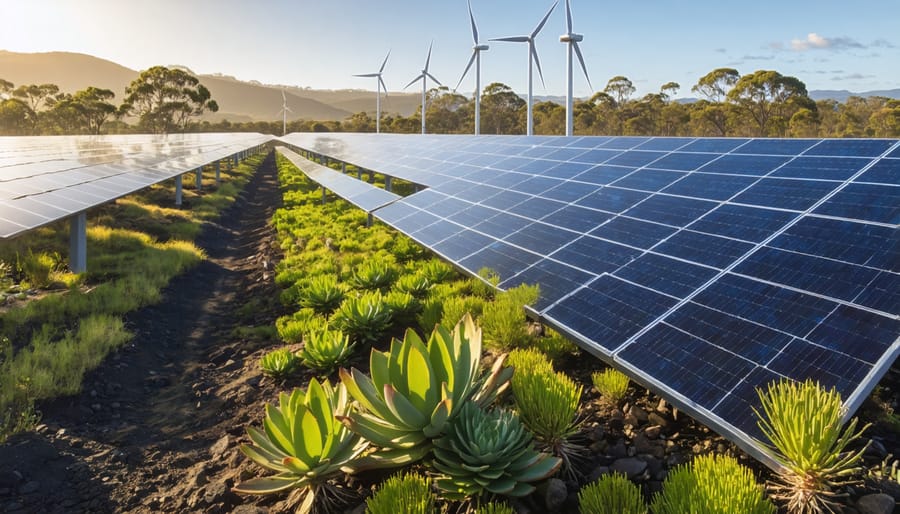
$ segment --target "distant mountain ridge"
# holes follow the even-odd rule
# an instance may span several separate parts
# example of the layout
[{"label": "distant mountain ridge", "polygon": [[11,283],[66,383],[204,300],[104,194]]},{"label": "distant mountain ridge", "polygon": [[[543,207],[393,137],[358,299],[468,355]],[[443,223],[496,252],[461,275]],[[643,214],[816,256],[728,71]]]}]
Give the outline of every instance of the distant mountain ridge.
[{"label": "distant mountain ridge", "polygon": [[[219,113],[208,113],[202,118],[211,121],[226,119],[236,122],[249,121],[271,121],[279,119],[282,103],[281,90],[285,92],[289,109],[288,120],[341,121],[355,113],[365,111],[374,116],[375,106],[375,92],[359,89],[319,90],[262,83],[254,80],[242,81],[224,74],[201,74],[197,77],[211,92],[220,107]],[[63,92],[73,92],[91,86],[109,89],[116,93],[115,102],[121,102],[126,86],[138,76],[139,72],[107,60],[84,54],[67,52],[21,53],[0,50],[0,77],[17,85],[51,83],[58,85]],[[415,112],[421,101],[419,93],[390,92],[382,101],[383,113],[409,116]],[[813,90],[808,93],[813,100],[832,99],[843,102],[851,96],[881,96],[900,99],[900,89],[856,93],[844,90]],[[544,95],[535,97],[535,101],[550,101],[563,105],[566,101],[564,96]],[[697,101],[692,98],[680,98],[675,101],[686,103]]]}]

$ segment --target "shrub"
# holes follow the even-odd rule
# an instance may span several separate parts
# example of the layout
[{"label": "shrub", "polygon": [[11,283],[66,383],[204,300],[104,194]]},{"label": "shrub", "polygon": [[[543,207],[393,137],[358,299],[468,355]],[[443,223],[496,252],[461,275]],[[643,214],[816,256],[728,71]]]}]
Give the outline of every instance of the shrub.
[{"label": "shrub", "polygon": [[478,278],[471,279],[470,287],[473,295],[489,300],[493,298],[498,289],[497,289],[500,282],[500,275],[495,271],[485,267],[478,270],[477,274]]},{"label": "shrub", "polygon": [[260,361],[261,368],[264,373],[274,378],[279,379],[287,377],[295,372],[300,361],[294,353],[287,348],[281,348],[269,352],[262,357]]},{"label": "shrub", "polygon": [[395,326],[408,327],[414,325],[416,322],[418,314],[422,312],[422,303],[410,294],[396,291],[392,291],[385,296],[384,301],[391,312],[393,317],[393,322]]},{"label": "shrub", "polygon": [[385,303],[381,294],[377,292],[368,292],[358,297],[349,297],[344,300],[332,316],[330,323],[333,327],[338,329],[351,337],[352,341],[370,344],[380,341],[391,325],[392,314],[389,308]]},{"label": "shrub", "polygon": [[457,273],[453,268],[444,262],[434,259],[425,262],[420,269],[420,273],[432,284],[437,284],[449,281],[457,277]]},{"label": "shrub", "polygon": [[299,302],[301,306],[309,308],[320,314],[329,314],[335,310],[341,303],[345,296],[345,289],[337,282],[337,278],[333,275],[320,275],[309,280],[299,291]]},{"label": "shrub", "polygon": [[369,259],[358,266],[353,272],[349,278],[349,282],[353,288],[366,291],[385,290],[397,279],[399,273],[395,267],[381,259]]},{"label": "shrub", "polygon": [[447,298],[443,302],[443,311],[441,323],[448,326],[451,326],[459,322],[466,313],[469,313],[472,317],[477,319],[481,317],[485,303],[483,299],[475,296],[452,296]]},{"label": "shrub", "polygon": [[707,455],[697,457],[690,463],[679,466],[670,472],[663,484],[663,490],[654,496],[650,507],[653,514],[709,514],[730,513],[753,514],[774,514],[776,510],[774,506],[765,496],[762,487],[757,483],[749,469],[739,464],[735,458],[722,455]]},{"label": "shrub", "polygon": [[17,269],[23,276],[25,281],[29,283],[31,287],[42,289],[48,287],[52,282],[52,274],[55,269],[60,256],[54,256],[45,252],[41,252],[36,254],[29,250],[28,255],[24,256],[17,255]]},{"label": "shrub", "polygon": [[789,511],[803,513],[831,512],[838,508],[836,488],[853,483],[850,477],[860,471],[861,458],[868,445],[856,451],[848,450],[849,445],[859,438],[869,425],[856,432],[857,419],[852,419],[845,429],[841,430],[842,419],[845,412],[839,393],[833,388],[829,391],[811,380],[801,383],[784,380],[770,384],[766,391],[758,390],[762,406],[763,414],[755,410],[760,428],[776,451],[776,458],[785,469],[780,475],[780,482],[773,487],[776,499],[787,501]]},{"label": "shrub", "polygon": [[300,353],[300,358],[305,366],[323,373],[327,374],[345,363],[352,354],[355,344],[351,343],[349,336],[339,331],[324,329],[319,331],[310,332],[305,339],[305,344]]},{"label": "shrub", "polygon": [[398,292],[407,293],[420,300],[425,298],[428,294],[432,287],[432,283],[424,276],[413,274],[408,274],[400,277],[395,283],[394,287]]},{"label": "shrub", "polygon": [[523,307],[534,303],[539,295],[539,287],[523,284],[497,295],[495,299],[484,306],[482,321],[486,342],[489,347],[497,349],[508,349],[529,346],[533,338],[528,332]]},{"label": "shrub", "polygon": [[613,368],[609,368],[599,372],[592,373],[592,381],[594,386],[606,401],[613,405],[618,405],[624,398],[630,382],[628,377],[623,373]]},{"label": "shrub", "polygon": [[[553,373],[552,363],[548,359],[542,352],[532,348],[517,348],[510,352],[506,361],[506,365],[516,370],[511,380],[514,382],[524,375],[524,371],[535,373]],[[523,369],[523,373],[518,372]]]},{"label": "shrub", "polygon": [[291,394],[280,393],[278,407],[267,404],[263,431],[252,427],[247,430],[252,443],[241,445],[241,451],[257,464],[278,473],[273,476],[250,479],[235,486],[233,491],[249,494],[269,494],[300,487],[303,500],[297,512],[305,514],[312,510],[319,491],[329,487],[328,481],[348,470],[352,470],[351,464],[367,447],[367,443],[336,420],[335,416],[342,416],[353,412],[346,390],[342,383],[333,388],[327,380],[320,384],[313,378],[306,392],[296,388]]},{"label": "shrub", "polygon": [[418,325],[424,333],[430,333],[435,327],[441,323],[443,311],[443,301],[436,299],[429,299],[424,302],[422,311],[417,318]]},{"label": "shrub", "polygon": [[431,479],[412,474],[402,476],[396,475],[389,478],[383,483],[375,494],[366,501],[366,514],[433,514],[435,510],[435,498],[431,488]]},{"label": "shrub", "polygon": [[540,350],[555,362],[565,357],[577,354],[579,352],[579,348],[569,340],[558,333],[547,328],[547,332],[544,337],[535,338],[534,346]]},{"label": "shrub", "polygon": [[516,514],[512,507],[505,503],[495,501],[491,501],[491,502],[485,505],[480,506],[475,512],[475,514]]},{"label": "shrub", "polygon": [[402,341],[393,339],[388,352],[372,350],[370,356],[370,378],[357,370],[341,370],[341,379],[352,396],[365,408],[365,412],[355,412],[341,418],[347,426],[376,445],[386,449],[367,457],[370,467],[386,467],[400,465],[419,460],[431,450],[432,440],[443,435],[449,424],[466,404],[489,405],[505,387],[511,372],[503,367],[503,358],[498,359],[493,369],[485,374],[480,370],[481,348],[481,331],[467,315],[451,332],[442,326],[437,326],[426,343],[410,328]]},{"label": "shrub", "polygon": [[276,328],[279,336],[285,343],[298,343],[302,341],[305,334],[323,328],[326,324],[325,320],[311,309],[305,308],[289,316],[285,316],[281,317],[276,320]]},{"label": "shrub", "polygon": [[644,502],[639,487],[630,481],[622,474],[609,474],[603,476],[598,480],[583,487],[578,495],[579,509],[580,514],[647,514],[647,507]]},{"label": "shrub", "polygon": [[473,497],[486,493],[517,497],[526,496],[535,490],[531,483],[547,478],[557,471],[561,463],[560,459],[534,450],[531,444],[531,435],[512,412],[502,410],[486,411],[473,403],[466,403],[456,420],[449,426],[445,436],[434,441],[434,467],[443,474],[434,482],[448,499],[457,500]]}]

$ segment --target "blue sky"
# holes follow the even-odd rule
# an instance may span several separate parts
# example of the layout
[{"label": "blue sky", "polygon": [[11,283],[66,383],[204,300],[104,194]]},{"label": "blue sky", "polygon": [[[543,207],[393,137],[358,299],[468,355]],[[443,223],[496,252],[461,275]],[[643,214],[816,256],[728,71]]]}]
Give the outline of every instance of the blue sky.
[{"label": "blue sky", "polygon": [[[24,52],[59,50],[88,53],[140,70],[156,64],[182,64],[199,73],[224,73],[242,79],[323,89],[374,88],[374,79],[353,78],[352,74],[376,71],[388,50],[392,51],[384,77],[390,91],[399,90],[422,70],[429,42],[435,40],[430,72],[446,85],[455,85],[470,55],[472,43],[465,0],[254,0],[0,0],[5,22],[0,35],[0,49]],[[582,47],[594,91],[601,90],[611,76],[624,75],[633,81],[640,94],[657,91],[660,85],[673,80],[683,86],[678,96],[690,96],[690,88],[700,76],[717,67],[735,67],[741,74],[768,68],[802,79],[810,89],[847,89],[853,91],[900,88],[900,0],[758,0],[751,2],[695,0],[687,2],[664,0],[624,1],[572,0],[575,31],[585,35]],[[529,33],[551,5],[550,0],[471,0],[482,39]],[[565,26],[565,0],[561,2],[536,40],[547,89],[536,79],[535,94],[563,95],[565,90],[565,46],[557,40]],[[482,86],[497,80],[523,93],[526,88],[526,45],[494,42],[483,56]],[[575,95],[586,96],[593,93],[579,72],[575,82]],[[472,73],[459,89],[467,93],[475,89]]]}]

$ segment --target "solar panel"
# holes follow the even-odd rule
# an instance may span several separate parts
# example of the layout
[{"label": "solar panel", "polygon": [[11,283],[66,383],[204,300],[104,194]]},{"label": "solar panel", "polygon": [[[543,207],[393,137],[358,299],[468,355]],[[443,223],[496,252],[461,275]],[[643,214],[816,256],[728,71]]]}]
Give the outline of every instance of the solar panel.
[{"label": "solar panel", "polygon": [[471,136],[420,136],[357,134],[292,134],[282,139],[290,145],[417,183],[428,188],[374,211],[374,215],[471,273],[488,266],[499,273],[503,289],[523,283],[540,284],[541,296],[533,308],[541,319],[730,438],[771,466],[775,463],[755,438],[760,437],[750,406],[759,406],[755,389],[781,376],[799,380],[811,377],[838,388],[852,414],[900,353],[900,158],[898,140],[854,140],[699,138]]}]

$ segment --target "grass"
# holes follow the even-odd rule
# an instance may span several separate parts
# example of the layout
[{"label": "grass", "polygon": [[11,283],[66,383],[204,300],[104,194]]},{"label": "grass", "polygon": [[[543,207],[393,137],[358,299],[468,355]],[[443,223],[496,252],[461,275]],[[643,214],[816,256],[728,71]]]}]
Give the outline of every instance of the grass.
[{"label": "grass", "polygon": [[[28,429],[37,422],[36,401],[79,392],[85,373],[99,365],[106,356],[132,338],[123,325],[122,315],[160,300],[162,288],[174,277],[200,262],[206,256],[191,242],[200,232],[203,222],[212,219],[234,201],[263,158],[254,156],[236,168],[222,170],[222,185],[215,189],[211,178],[201,194],[185,189],[185,201],[193,207],[182,210],[171,208],[174,196],[174,184],[159,184],[141,192],[97,208],[89,213],[88,238],[88,270],[82,276],[53,270],[49,279],[66,287],[4,311],[0,337],[0,410],[0,442],[12,434]],[[40,272],[50,263],[43,255],[66,255],[68,250],[68,223],[59,222],[0,245],[0,262],[15,263],[17,256],[27,255],[42,266]]]}]

